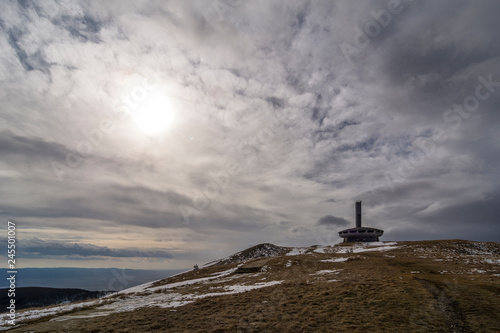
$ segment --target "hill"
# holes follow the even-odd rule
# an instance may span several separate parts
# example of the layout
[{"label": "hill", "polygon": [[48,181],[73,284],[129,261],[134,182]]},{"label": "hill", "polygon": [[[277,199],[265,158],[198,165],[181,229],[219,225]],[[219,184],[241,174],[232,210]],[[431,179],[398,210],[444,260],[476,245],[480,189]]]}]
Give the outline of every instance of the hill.
[{"label": "hill", "polygon": [[[121,291],[97,300],[19,312],[19,324],[11,332],[278,332],[500,332],[500,244],[457,240],[438,241],[340,244],[333,246],[317,246],[301,248],[283,248],[270,244],[264,244],[212,263],[202,268]],[[240,272],[245,267],[254,269],[251,273]]]},{"label": "hill", "polygon": [[[17,287],[15,292],[16,294],[16,308],[17,310],[33,307],[41,307],[56,304],[75,302],[89,299],[93,299],[101,297],[111,293],[106,291],[90,291],[81,289],[67,288],[56,288],[34,287]],[[0,289],[0,313],[8,311],[6,306],[9,306],[10,299],[8,296],[8,289]]]},{"label": "hill", "polygon": [[232,255],[226,258],[221,259],[204,265],[206,267],[212,265],[220,265],[232,263],[238,263],[247,261],[251,259],[257,258],[277,256],[287,253],[291,249],[287,248],[278,246],[268,243],[264,243],[249,248]]}]

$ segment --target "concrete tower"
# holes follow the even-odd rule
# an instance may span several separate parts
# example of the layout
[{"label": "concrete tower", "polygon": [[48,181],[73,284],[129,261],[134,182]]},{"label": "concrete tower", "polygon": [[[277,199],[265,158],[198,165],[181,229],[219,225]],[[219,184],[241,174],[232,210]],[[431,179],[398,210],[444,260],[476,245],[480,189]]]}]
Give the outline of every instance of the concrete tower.
[{"label": "concrete tower", "polygon": [[355,206],[355,212],[356,224],[356,228],[361,228],[361,201],[356,201]]},{"label": "concrete tower", "polygon": [[339,232],[339,236],[343,238],[345,242],[370,242],[379,241],[379,237],[383,235],[384,230],[368,227],[362,227],[362,222],[361,201],[356,201],[355,206],[355,228],[346,229]]}]

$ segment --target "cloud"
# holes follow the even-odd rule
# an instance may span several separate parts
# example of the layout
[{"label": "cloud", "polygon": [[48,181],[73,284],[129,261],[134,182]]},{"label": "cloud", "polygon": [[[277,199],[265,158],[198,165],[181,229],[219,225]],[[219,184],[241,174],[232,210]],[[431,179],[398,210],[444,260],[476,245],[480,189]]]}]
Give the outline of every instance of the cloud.
[{"label": "cloud", "polygon": [[331,215],[327,215],[322,217],[318,220],[318,225],[324,225],[329,226],[327,225],[340,226],[338,227],[344,226],[350,224],[350,222],[349,221],[345,219],[340,217],[336,217]]},{"label": "cloud", "polygon": [[49,258],[66,257],[71,258],[78,257],[90,260],[99,257],[122,258],[131,258],[135,257],[140,258],[175,258],[172,254],[165,250],[153,249],[136,249],[132,248],[120,249],[115,249],[104,246],[97,246],[92,244],[63,242],[57,241],[48,241],[36,239],[31,239],[21,240],[19,246],[20,250],[18,256],[26,258],[41,258],[39,259]]},{"label": "cloud", "polygon": [[[17,158],[23,158],[26,162],[30,159],[43,160],[64,160],[67,152],[65,147],[60,144],[52,142],[48,142],[42,138],[30,137],[15,135],[8,132],[2,132],[0,135],[0,152],[8,161],[12,156],[17,156]],[[29,164],[33,162],[31,160]]]},{"label": "cloud", "polygon": [[483,198],[465,203],[450,204],[444,207],[438,208],[430,214],[424,212],[420,218],[420,222],[444,230],[449,227],[454,228],[459,228],[472,225],[479,229],[487,229],[494,228],[497,224],[497,217],[496,208],[500,200],[500,194],[498,193],[489,193]]},{"label": "cloud", "polygon": [[[175,248],[192,248],[194,238],[202,256],[270,239],[279,244],[304,245],[337,241],[320,235],[326,227],[351,224],[338,216],[348,216],[354,200],[363,200],[366,222],[402,239],[414,237],[415,231],[434,222],[456,220],[461,229],[453,229],[458,238],[485,238],[493,223],[487,212],[499,187],[498,129],[500,98],[500,56],[498,4],[467,1],[418,2],[401,0],[402,10],[378,34],[366,37],[369,42],[350,63],[339,46],[343,43],[355,44],[356,32],[374,19],[371,13],[387,9],[387,1],[325,2],[289,1],[278,4],[262,1],[245,1],[222,14],[212,3],[125,1],[104,3],[72,2],[0,2],[0,87],[0,154],[0,215],[30,228],[26,237],[35,238],[40,227],[46,232],[84,235],[79,244],[91,243],[106,230],[112,245],[114,234],[135,233],[139,239],[172,235]],[[140,112],[149,94],[163,94],[171,100],[175,118],[169,130],[151,138],[140,131],[127,112]],[[472,99],[482,76],[494,82],[480,91],[490,93],[473,112],[463,112],[455,107]],[[483,216],[485,230],[471,232],[474,216]],[[453,227],[444,222],[432,237],[446,237]],[[112,122],[113,131],[102,132],[102,121]],[[68,155],[80,157],[79,163],[69,166]],[[54,162],[64,169],[60,178],[54,170]]]}]

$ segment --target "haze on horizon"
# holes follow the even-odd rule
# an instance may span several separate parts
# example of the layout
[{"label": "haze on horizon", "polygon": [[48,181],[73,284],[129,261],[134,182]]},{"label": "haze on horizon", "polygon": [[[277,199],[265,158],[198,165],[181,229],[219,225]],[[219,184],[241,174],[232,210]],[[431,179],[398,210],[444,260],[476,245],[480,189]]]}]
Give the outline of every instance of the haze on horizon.
[{"label": "haze on horizon", "polygon": [[18,267],[116,267],[162,269],[182,268],[211,261],[259,243],[268,242],[283,246],[329,245],[340,242],[337,231],[354,225],[354,201],[363,200],[363,224],[386,230],[381,240],[463,239],[498,242],[500,194],[500,112],[500,3],[493,1],[253,1],[240,0],[180,1],[5,1],[0,3],[0,97],[0,214],[3,226],[9,220],[16,221],[18,234]]}]

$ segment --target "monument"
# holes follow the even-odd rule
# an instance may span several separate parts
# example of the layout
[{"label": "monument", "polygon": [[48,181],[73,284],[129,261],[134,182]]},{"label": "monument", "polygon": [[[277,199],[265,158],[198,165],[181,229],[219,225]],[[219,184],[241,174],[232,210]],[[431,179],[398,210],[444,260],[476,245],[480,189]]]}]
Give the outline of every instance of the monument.
[{"label": "monument", "polygon": [[355,206],[355,228],[346,229],[339,232],[339,236],[344,239],[344,243],[349,242],[372,242],[379,241],[379,237],[383,235],[384,230],[368,227],[362,227],[361,201],[356,201]]}]

